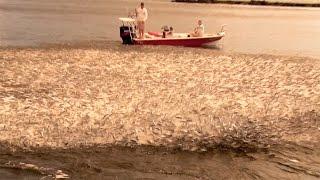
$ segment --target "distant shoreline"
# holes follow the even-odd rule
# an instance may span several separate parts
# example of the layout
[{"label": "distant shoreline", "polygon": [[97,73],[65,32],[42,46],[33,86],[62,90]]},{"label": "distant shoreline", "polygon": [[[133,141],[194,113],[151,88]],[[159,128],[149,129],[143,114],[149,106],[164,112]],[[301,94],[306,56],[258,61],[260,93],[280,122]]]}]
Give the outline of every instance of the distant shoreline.
[{"label": "distant shoreline", "polygon": [[320,0],[319,3],[307,2],[284,2],[280,0],[278,1],[259,0],[172,0],[172,2],[176,2],[195,3],[206,3],[233,4],[253,5],[275,6],[284,6],[303,7],[320,7]]}]

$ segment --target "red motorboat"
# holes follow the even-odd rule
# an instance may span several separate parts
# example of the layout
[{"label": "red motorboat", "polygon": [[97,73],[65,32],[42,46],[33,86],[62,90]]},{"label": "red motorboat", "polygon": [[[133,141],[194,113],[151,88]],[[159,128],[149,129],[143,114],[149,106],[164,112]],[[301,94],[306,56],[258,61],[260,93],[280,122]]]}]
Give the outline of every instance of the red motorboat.
[{"label": "red motorboat", "polygon": [[198,47],[212,43],[217,41],[223,38],[225,34],[223,30],[223,26],[220,32],[215,34],[206,34],[201,37],[191,37],[186,33],[175,33],[171,36],[166,37],[162,37],[162,33],[154,32],[149,32],[145,34],[145,38],[144,39],[140,39],[136,38],[135,31],[135,25],[134,27],[135,20],[131,18],[119,18],[121,22],[122,20],[123,25],[120,28],[120,35],[123,41],[123,44],[146,45],[160,45],[181,46],[194,47]]},{"label": "red motorboat", "polygon": [[215,35],[213,35],[207,34],[202,37],[188,37],[187,35],[185,36],[176,36],[163,38],[161,37],[147,37],[143,39],[139,39],[135,38],[133,40],[134,44],[143,45],[165,45],[178,46],[195,47],[199,47],[208,44],[212,43],[219,40],[223,37],[224,37],[224,33],[219,33]]}]

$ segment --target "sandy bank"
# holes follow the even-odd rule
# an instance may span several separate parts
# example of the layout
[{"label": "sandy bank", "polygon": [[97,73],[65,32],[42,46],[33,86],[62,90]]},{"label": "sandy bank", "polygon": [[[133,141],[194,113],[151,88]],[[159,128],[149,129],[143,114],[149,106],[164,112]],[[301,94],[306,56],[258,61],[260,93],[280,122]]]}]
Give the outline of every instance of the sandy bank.
[{"label": "sandy bank", "polygon": [[320,7],[320,1],[318,0],[171,0],[174,2],[181,2],[200,3],[216,3],[235,4],[239,4],[258,5],[262,5],[281,6],[292,6],[311,7]]}]

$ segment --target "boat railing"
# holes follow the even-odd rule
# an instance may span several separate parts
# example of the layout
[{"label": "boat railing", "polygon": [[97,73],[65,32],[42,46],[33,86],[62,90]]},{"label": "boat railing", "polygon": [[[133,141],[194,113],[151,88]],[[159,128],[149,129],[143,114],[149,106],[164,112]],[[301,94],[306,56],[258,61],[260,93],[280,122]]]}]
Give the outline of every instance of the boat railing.
[{"label": "boat railing", "polygon": [[220,32],[225,32],[225,28],[227,25],[228,24],[223,24],[221,28]]}]

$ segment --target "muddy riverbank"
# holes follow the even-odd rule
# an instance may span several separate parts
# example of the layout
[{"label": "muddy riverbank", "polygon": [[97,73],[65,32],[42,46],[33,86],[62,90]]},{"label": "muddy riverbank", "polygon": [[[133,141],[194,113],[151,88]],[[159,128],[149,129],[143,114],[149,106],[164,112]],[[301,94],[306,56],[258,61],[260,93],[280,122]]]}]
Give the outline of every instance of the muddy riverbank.
[{"label": "muddy riverbank", "polygon": [[231,151],[227,149],[212,149],[208,152],[202,152],[202,153],[183,151],[161,147],[142,146],[127,148],[117,146],[109,147],[97,146],[72,149],[58,149],[52,150],[39,148],[29,152],[17,151],[13,153],[9,150],[7,154],[1,151],[0,159],[0,163],[3,164],[10,160],[11,164],[17,164],[23,162],[38,166],[50,170],[45,171],[23,170],[8,168],[6,169],[0,168],[0,172],[5,172],[14,180],[27,178],[32,179],[52,179],[58,170],[66,174],[72,179],[90,179],[94,180],[103,179],[191,179],[257,179],[316,179],[320,178],[320,156],[319,146],[315,147],[310,146],[300,146],[287,144],[267,150],[259,150],[252,152]]}]

